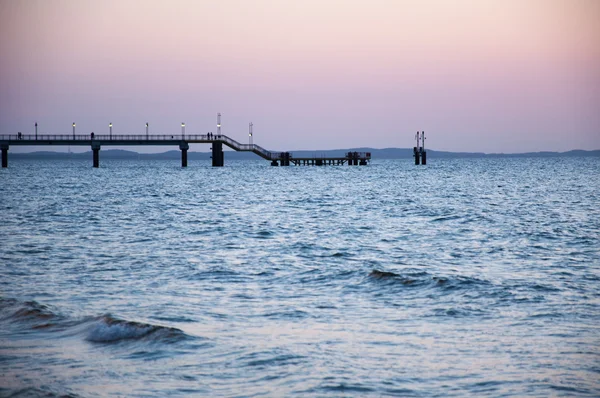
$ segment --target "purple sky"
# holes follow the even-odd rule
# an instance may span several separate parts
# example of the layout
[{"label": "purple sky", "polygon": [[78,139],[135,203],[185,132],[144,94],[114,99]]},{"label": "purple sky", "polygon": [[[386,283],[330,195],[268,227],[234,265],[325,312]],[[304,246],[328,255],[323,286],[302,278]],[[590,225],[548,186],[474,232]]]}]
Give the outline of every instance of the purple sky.
[{"label": "purple sky", "polygon": [[[108,122],[113,122],[113,133],[143,134],[148,121],[151,133],[178,133],[183,120],[188,134],[216,131],[216,112],[223,113],[223,133],[246,143],[249,121],[254,122],[254,143],[273,150],[326,149],[354,147],[412,147],[415,131],[426,130],[429,149],[454,151],[515,152],[547,150],[600,149],[600,1],[594,0],[232,0],[204,1],[104,0],[0,0],[0,134],[31,133],[37,120],[43,133],[70,133],[73,120],[77,123],[77,133],[108,133]],[[136,148],[139,152],[162,151],[166,148]],[[30,151],[34,148],[11,147],[11,151]],[[209,146],[198,146],[191,150],[208,151]]]}]

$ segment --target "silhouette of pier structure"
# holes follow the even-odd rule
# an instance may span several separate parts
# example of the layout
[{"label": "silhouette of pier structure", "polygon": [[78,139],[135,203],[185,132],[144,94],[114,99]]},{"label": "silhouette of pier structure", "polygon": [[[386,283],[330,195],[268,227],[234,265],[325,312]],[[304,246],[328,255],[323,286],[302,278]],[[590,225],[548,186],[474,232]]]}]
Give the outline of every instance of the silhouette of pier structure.
[{"label": "silhouette of pier structure", "polygon": [[[93,154],[93,167],[98,167],[101,147],[112,146],[165,146],[169,145],[178,146],[181,152],[181,167],[188,167],[187,154],[190,144],[201,143],[211,144],[212,157],[212,167],[224,167],[224,156],[223,145],[236,151],[243,152],[251,152],[266,160],[270,161],[272,166],[309,165],[367,165],[372,155],[367,152],[348,152],[344,157],[307,157],[297,158],[288,152],[276,152],[267,150],[256,144],[243,144],[225,135],[208,133],[204,134],[185,134],[185,124],[182,122],[182,135],[148,135],[148,125],[146,125],[146,135],[113,135],[111,123],[109,135],[87,134],[75,134],[75,123],[73,123],[73,134],[52,135],[46,134],[37,134],[37,122],[36,125],[36,134],[26,134],[0,135],[0,147],[2,154],[2,167],[6,168],[8,164],[8,151],[10,146],[42,146],[46,145],[75,146],[90,146]],[[220,130],[220,120],[217,128]]]}]

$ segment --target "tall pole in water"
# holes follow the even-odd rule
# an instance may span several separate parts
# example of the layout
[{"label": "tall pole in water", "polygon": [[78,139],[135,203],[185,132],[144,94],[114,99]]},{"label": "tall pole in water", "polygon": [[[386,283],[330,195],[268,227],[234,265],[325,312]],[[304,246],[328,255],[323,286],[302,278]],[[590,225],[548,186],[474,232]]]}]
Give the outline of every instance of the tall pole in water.
[{"label": "tall pole in water", "polygon": [[182,139],[185,139],[185,123],[183,122],[181,123],[182,131]]},{"label": "tall pole in water", "polygon": [[420,133],[421,132],[417,131],[416,136],[416,145],[413,150],[413,152],[415,159],[415,165],[419,165],[420,163],[420,151],[419,147],[420,137]]},{"label": "tall pole in water", "polygon": [[422,142],[421,151],[421,163],[422,165],[426,165],[427,160],[425,148],[424,142],[425,144],[425,134],[423,130],[421,133]]},{"label": "tall pole in water", "polygon": [[251,121],[249,124],[249,144],[252,145],[253,129],[253,124]]},{"label": "tall pole in water", "polygon": [[112,140],[112,122],[110,122],[109,125],[109,140]]},{"label": "tall pole in water", "polygon": [[75,129],[76,125],[74,121],[72,124],[73,134],[73,140],[75,140]]},{"label": "tall pole in water", "polygon": [[149,124],[147,121],[145,125],[146,129],[146,137],[148,141],[149,139]]},{"label": "tall pole in water", "polygon": [[37,141],[38,129],[38,124],[36,121],[35,126],[35,138]]}]

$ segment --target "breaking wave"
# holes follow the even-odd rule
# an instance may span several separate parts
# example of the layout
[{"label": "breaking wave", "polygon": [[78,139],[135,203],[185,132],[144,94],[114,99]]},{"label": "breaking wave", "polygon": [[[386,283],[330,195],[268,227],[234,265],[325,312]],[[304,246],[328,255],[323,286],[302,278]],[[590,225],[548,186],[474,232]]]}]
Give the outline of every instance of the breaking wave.
[{"label": "breaking wave", "polygon": [[98,318],[93,322],[87,334],[86,340],[99,343],[110,343],[125,340],[150,340],[173,341],[181,340],[186,337],[185,333],[180,329],[169,327],[118,319],[110,315],[105,315]]},{"label": "breaking wave", "polygon": [[127,340],[159,341],[168,342],[178,341],[189,337],[181,330],[176,328],[120,319],[108,314],[97,317],[88,317],[81,319],[71,319],[59,315],[49,306],[33,301],[21,301],[14,299],[8,299],[0,298],[0,325],[12,325],[20,330],[55,331],[62,331],[64,335],[82,335],[86,341],[100,343],[109,343]]}]

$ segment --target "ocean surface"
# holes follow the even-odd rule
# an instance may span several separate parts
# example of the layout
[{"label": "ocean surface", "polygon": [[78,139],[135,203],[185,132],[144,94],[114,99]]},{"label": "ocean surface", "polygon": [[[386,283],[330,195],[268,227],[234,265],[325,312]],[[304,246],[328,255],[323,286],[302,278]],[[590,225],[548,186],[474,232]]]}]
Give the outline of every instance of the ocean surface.
[{"label": "ocean surface", "polygon": [[412,397],[497,397],[600,396],[600,158],[430,159],[428,166],[414,166],[411,160],[374,160],[369,166],[271,167],[267,161],[225,161],[225,168],[212,168],[207,161],[193,161],[183,170],[177,160],[101,160],[99,169],[92,169],[90,160],[11,160],[0,176],[0,396],[30,397],[161,396],[249,397]]}]

